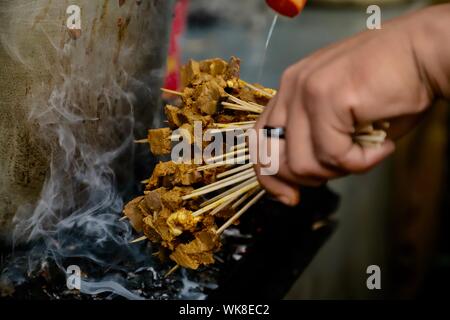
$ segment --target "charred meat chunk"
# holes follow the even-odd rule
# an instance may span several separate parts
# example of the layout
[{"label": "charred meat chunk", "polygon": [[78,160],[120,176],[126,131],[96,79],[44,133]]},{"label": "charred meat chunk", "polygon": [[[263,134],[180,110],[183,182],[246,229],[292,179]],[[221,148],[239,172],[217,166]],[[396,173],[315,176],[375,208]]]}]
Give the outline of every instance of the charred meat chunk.
[{"label": "charred meat chunk", "polygon": [[196,61],[191,59],[186,65],[181,68],[181,78],[183,86],[186,86],[194,80],[194,78],[200,75],[200,66],[199,62]]},{"label": "charred meat chunk", "polygon": [[229,61],[225,76],[225,80],[228,80],[239,79],[240,75],[240,59],[239,59],[235,57],[231,57],[230,61]]},{"label": "charred meat chunk", "polygon": [[215,114],[217,112],[220,98],[225,95],[223,88],[216,83],[218,82],[212,81],[202,83],[201,85],[197,86],[195,93],[196,97],[196,101],[195,103],[196,109],[204,114],[211,115]]},{"label": "charred meat chunk", "polygon": [[166,155],[171,153],[171,145],[172,147],[171,138],[172,130],[169,128],[162,128],[158,129],[150,129],[148,132],[148,139],[150,146],[151,152],[155,155]]},{"label": "charred meat chunk", "polygon": [[147,185],[147,189],[151,189],[156,188],[162,186],[167,188],[177,186],[189,186],[198,182],[201,180],[202,176],[200,172],[197,172],[197,166],[193,164],[176,163],[172,161],[166,162],[161,162],[157,164],[149,181]]},{"label": "charred meat chunk", "polygon": [[123,212],[125,216],[127,216],[132,226],[136,231],[141,232],[142,230],[142,224],[143,214],[139,206],[144,197],[142,196],[141,196],[134,199],[125,205]]},{"label": "charred meat chunk", "polygon": [[176,210],[180,209],[183,203],[182,196],[188,194],[193,191],[193,187],[174,187],[174,188],[162,194],[161,199],[164,206],[172,211],[176,211]]},{"label": "charred meat chunk", "polygon": [[167,118],[169,125],[173,128],[175,128],[179,127],[183,125],[183,121],[180,108],[168,104],[168,105],[165,106],[165,114]]},{"label": "charred meat chunk", "polygon": [[184,231],[194,232],[198,223],[199,223],[202,217],[193,217],[192,212],[186,209],[182,208],[177,211],[171,214],[167,220],[167,225],[169,226],[170,230],[174,236],[180,236]]},{"label": "charred meat chunk", "polygon": [[200,231],[195,234],[195,239],[187,244],[179,244],[170,256],[171,259],[181,266],[195,270],[202,265],[208,265],[214,263],[214,259],[213,255],[220,247],[220,242],[216,233],[212,230],[203,230],[205,231]]}]

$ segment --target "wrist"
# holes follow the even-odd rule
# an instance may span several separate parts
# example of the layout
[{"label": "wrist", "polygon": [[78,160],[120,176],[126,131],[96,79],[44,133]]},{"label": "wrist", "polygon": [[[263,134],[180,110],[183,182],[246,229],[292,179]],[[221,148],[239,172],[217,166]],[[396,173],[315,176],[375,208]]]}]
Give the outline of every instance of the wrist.
[{"label": "wrist", "polygon": [[410,16],[410,34],[412,46],[414,53],[422,79],[433,97],[444,97],[450,99],[450,4],[445,4],[428,8],[414,15]]}]

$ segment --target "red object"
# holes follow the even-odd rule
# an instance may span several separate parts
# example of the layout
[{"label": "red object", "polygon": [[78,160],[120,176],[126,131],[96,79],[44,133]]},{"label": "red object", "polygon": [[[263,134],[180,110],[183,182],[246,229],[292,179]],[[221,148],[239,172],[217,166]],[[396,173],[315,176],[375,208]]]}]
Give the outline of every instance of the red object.
[{"label": "red object", "polygon": [[179,42],[180,38],[185,30],[186,24],[186,20],[189,0],[178,0],[175,6],[174,12],[174,16],[172,26],[172,30],[170,36],[170,40],[168,52],[167,65],[166,76],[165,80],[164,87],[165,88],[173,90],[178,90],[180,87],[180,72],[179,72],[181,65],[181,50]]},{"label": "red object", "polygon": [[297,16],[303,9],[306,4],[307,0],[266,0],[266,3],[275,11],[280,14],[291,18]]}]

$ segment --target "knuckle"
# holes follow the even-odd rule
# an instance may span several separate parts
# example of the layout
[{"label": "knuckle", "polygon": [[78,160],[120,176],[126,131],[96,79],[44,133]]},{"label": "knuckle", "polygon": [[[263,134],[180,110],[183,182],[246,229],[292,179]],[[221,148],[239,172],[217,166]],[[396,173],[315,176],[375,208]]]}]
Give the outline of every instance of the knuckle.
[{"label": "knuckle", "polygon": [[288,168],[295,176],[300,177],[312,176],[313,175],[313,171],[310,166],[306,163],[297,159],[294,159],[290,158],[288,164]]},{"label": "knuckle", "polygon": [[296,75],[297,72],[295,67],[294,66],[290,66],[282,73],[280,87],[282,87],[286,85],[288,83],[295,79]]},{"label": "knuckle", "polygon": [[327,92],[328,83],[327,83],[326,79],[323,79],[323,77],[315,75],[311,75],[305,79],[301,79],[303,86],[304,93],[307,97],[311,98],[315,98],[321,96]]},{"label": "knuckle", "polygon": [[360,100],[360,98],[356,90],[352,90],[348,88],[343,88],[336,97],[335,99],[337,107],[336,111],[340,113],[341,114],[349,115],[351,111],[351,110],[356,109],[361,105]]}]

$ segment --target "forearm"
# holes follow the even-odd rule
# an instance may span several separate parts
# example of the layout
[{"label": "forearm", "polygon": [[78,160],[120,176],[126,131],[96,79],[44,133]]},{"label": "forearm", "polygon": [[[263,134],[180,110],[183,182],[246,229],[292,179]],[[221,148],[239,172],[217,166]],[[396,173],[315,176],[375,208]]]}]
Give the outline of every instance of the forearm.
[{"label": "forearm", "polygon": [[419,66],[424,79],[432,94],[436,97],[444,97],[450,100],[450,4],[429,7],[416,15],[411,16],[411,36],[413,48]]}]

